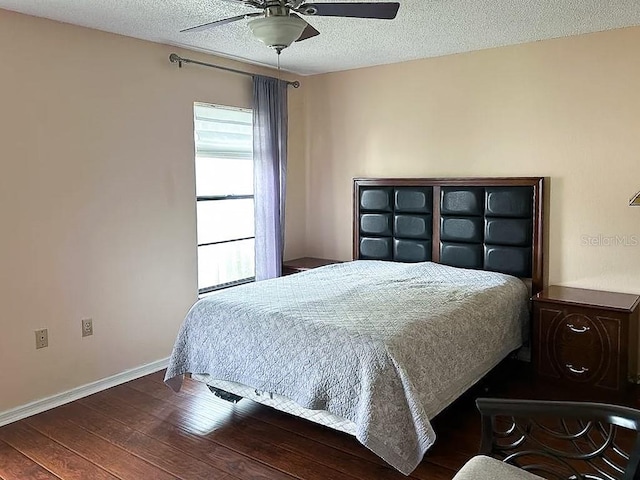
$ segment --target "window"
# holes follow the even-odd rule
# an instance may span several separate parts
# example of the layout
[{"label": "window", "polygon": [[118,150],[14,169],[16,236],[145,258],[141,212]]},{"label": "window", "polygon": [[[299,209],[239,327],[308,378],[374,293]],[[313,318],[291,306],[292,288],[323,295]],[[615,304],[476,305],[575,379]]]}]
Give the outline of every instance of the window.
[{"label": "window", "polygon": [[202,104],[194,104],[197,219],[198,269],[198,286],[200,295],[225,287],[253,281],[255,274],[254,231],[252,111],[248,110]]}]

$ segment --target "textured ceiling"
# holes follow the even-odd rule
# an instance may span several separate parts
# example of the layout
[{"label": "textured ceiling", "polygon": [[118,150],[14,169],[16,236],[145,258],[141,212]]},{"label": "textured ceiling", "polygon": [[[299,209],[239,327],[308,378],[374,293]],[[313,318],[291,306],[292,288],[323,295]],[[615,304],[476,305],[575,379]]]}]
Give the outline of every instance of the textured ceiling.
[{"label": "textured ceiling", "polygon": [[[640,25],[640,0],[399,0],[401,5],[397,20],[350,19],[330,17],[304,17],[321,32],[320,36],[298,43],[283,51],[281,58],[282,69],[301,74],[315,74],[436,56],[636,25]],[[251,8],[219,0],[0,0],[1,8],[143,39],[199,50],[263,65],[276,65],[276,54],[253,37],[245,20],[197,33],[178,33],[182,29],[210,21],[255,11]]]}]

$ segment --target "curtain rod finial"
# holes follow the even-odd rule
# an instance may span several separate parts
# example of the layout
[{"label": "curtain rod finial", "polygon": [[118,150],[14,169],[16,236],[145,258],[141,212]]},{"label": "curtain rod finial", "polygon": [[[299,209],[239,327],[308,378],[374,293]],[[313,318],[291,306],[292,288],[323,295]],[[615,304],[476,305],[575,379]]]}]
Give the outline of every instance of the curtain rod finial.
[{"label": "curtain rod finial", "polygon": [[182,68],[182,59],[177,54],[173,53],[171,55],[170,53],[169,59],[171,63],[178,63],[179,68]]}]

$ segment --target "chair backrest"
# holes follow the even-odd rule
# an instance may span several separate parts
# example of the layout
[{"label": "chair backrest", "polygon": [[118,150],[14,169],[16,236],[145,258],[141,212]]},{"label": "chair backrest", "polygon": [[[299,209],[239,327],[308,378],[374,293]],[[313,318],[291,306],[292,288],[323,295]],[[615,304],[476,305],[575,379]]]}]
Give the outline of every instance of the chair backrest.
[{"label": "chair backrest", "polygon": [[598,403],[494,399],[480,398],[475,402],[482,416],[482,438],[480,453],[494,457],[549,479],[594,480],[640,480],[640,411],[627,407]]}]

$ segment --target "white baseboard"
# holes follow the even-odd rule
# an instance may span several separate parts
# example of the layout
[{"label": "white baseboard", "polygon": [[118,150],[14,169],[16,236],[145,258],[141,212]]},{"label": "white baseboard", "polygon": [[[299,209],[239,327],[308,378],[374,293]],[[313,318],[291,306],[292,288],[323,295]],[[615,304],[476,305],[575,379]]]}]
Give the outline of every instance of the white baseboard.
[{"label": "white baseboard", "polygon": [[154,373],[167,367],[169,357],[125,371],[103,379],[39,400],[0,413],[0,426],[5,425],[62,405],[135,379],[149,374]]}]

